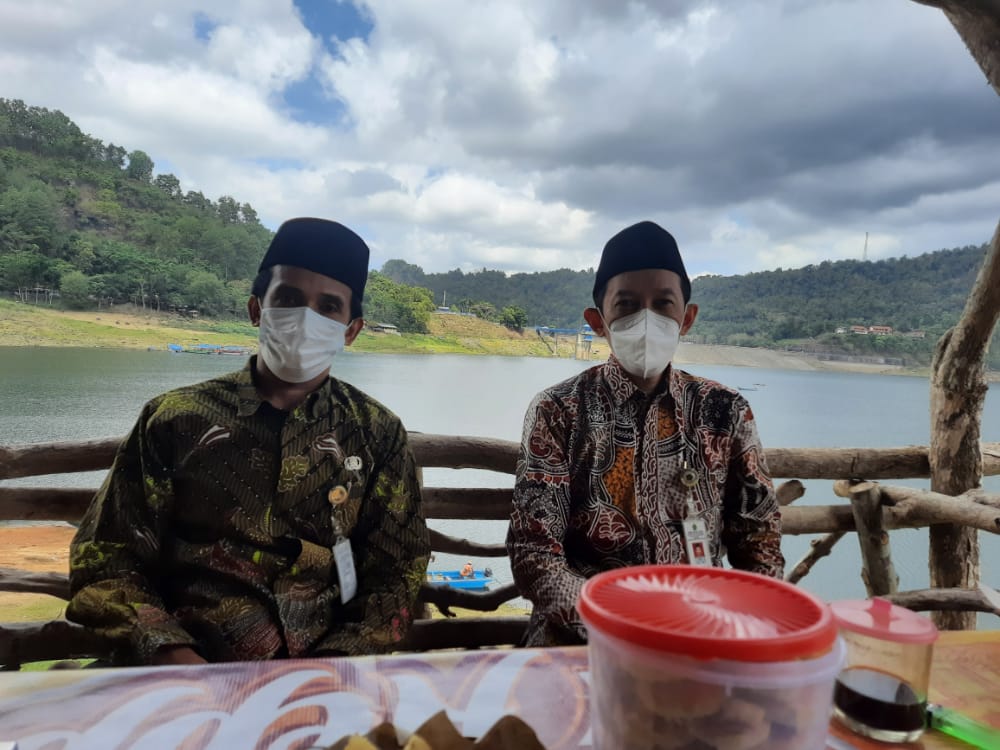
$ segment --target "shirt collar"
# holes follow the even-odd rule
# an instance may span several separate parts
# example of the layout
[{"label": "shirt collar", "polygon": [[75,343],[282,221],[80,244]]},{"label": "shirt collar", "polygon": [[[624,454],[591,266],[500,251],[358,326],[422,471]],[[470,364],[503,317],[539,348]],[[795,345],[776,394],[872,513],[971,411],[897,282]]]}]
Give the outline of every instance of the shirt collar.
[{"label": "shirt collar", "polygon": [[[254,383],[254,372],[256,367],[257,355],[253,355],[248,360],[243,369],[236,374],[238,401],[238,415],[244,417],[253,415],[260,407],[263,401]],[[291,413],[300,414],[311,420],[317,420],[329,414],[331,409],[332,378],[328,377],[319,388],[309,394],[303,403]]]},{"label": "shirt collar", "polygon": [[[612,353],[602,367],[602,372],[610,390],[615,404],[619,406],[636,396],[645,397],[645,393],[640,390],[632,381],[623,367]],[[652,395],[656,398],[661,398],[668,390],[676,403],[680,403],[683,389],[680,376],[671,363],[668,367],[666,373],[668,384],[666,388],[658,387]]]}]

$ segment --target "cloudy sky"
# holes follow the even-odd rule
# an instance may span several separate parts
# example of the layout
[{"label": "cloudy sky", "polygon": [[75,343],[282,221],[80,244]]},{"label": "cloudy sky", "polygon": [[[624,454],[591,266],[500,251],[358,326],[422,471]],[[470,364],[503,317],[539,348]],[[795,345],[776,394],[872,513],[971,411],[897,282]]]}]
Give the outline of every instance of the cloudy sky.
[{"label": "cloudy sky", "polygon": [[0,0],[0,96],[61,110],[93,136],[151,154],[158,171],[178,175],[183,187],[251,202],[269,227],[297,214],[336,218],[358,230],[373,245],[372,267],[398,256],[432,271],[489,267],[512,271],[594,267],[604,242],[621,227],[645,218],[657,220],[677,236],[691,273],[729,274],[862,256],[867,231],[870,260],[986,242],[1000,217],[1000,101],[941,12],[906,0],[495,0],[18,0]]}]

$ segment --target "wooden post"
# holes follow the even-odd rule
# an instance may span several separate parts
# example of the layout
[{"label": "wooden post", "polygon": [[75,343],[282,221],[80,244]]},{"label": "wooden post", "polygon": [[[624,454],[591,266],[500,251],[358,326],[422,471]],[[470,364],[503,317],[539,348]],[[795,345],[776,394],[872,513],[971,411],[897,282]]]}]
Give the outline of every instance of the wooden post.
[{"label": "wooden post", "polygon": [[899,580],[892,563],[889,536],[884,523],[880,488],[877,484],[870,482],[850,483],[838,482],[835,487],[837,494],[844,493],[850,500],[862,556],[862,577],[869,596],[880,596],[897,592]]},{"label": "wooden post", "polygon": [[[999,226],[960,320],[939,342],[932,367],[931,408],[932,417],[930,461],[932,490],[944,494],[957,495],[979,485],[982,473],[981,456],[978,450],[982,409],[987,386],[984,375],[986,351],[1000,311],[1000,230]],[[1000,6],[992,0],[917,0],[942,9],[983,71],[990,85],[1000,95]],[[973,588],[979,579],[979,543],[976,531],[954,526],[937,526],[930,529],[930,580],[933,587]],[[940,629],[975,629],[975,613],[939,612],[933,616]]]},{"label": "wooden post", "polygon": [[[938,345],[932,366],[931,387],[931,448],[929,453],[932,491],[948,495],[958,495],[979,485],[982,477],[982,456],[979,446],[982,410],[988,386],[985,377],[985,357],[990,338],[1000,315],[1000,227],[999,225],[959,323],[944,335]],[[978,533],[974,530],[952,525],[931,526],[929,563],[931,586],[939,588],[974,588],[978,581],[980,569]],[[976,615],[968,612],[938,612],[933,616],[940,629],[975,629]]]}]

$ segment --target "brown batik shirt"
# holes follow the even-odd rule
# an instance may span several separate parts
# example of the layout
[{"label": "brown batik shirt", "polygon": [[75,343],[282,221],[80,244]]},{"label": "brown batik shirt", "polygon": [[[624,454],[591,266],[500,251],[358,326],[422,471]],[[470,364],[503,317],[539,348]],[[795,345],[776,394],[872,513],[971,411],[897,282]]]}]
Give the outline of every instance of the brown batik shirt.
[{"label": "brown batik shirt", "polygon": [[[210,661],[244,660],[328,654],[359,654],[390,651],[405,638],[429,557],[429,537],[421,509],[416,470],[403,426],[392,412],[351,385],[330,378],[293,411],[280,412],[261,400],[252,381],[253,359],[242,371],[161,395],[149,402],[121,447],[71,546],[69,618],[117,640],[119,661],[147,664],[160,646],[188,645]],[[331,548],[339,536],[350,540],[357,576],[357,594],[342,604],[336,563]]]},{"label": "brown batik shirt", "polygon": [[518,465],[507,544],[516,585],[534,605],[527,645],[553,645],[585,642],[586,634],[574,607],[584,580],[598,572],[629,565],[688,562],[681,523],[688,514],[689,491],[678,479],[686,465],[697,472],[698,482],[689,495],[694,511],[707,525],[712,563],[721,567],[724,555],[733,567],[776,577],[783,573],[780,515],[749,403],[736,391],[671,367],[657,391],[647,396],[632,383],[613,355],[607,362],[539,393],[527,411]]}]

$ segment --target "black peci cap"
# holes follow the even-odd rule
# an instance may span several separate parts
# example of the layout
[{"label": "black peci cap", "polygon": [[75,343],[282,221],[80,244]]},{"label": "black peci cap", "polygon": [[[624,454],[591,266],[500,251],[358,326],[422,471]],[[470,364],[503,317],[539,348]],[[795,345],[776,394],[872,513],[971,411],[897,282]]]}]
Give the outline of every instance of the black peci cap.
[{"label": "black peci cap", "polygon": [[341,282],[349,287],[356,302],[361,303],[368,274],[369,248],[359,235],[338,222],[315,218],[295,218],[284,222],[278,229],[269,246],[259,267],[258,272],[277,265],[295,266],[319,273]]},{"label": "black peci cap", "polygon": [[625,272],[647,269],[664,269],[677,273],[680,278],[685,304],[690,300],[691,286],[675,238],[667,231],[652,221],[644,221],[626,228],[610,239],[603,249],[595,280],[593,291],[595,305],[601,305],[598,296],[612,277]]}]

